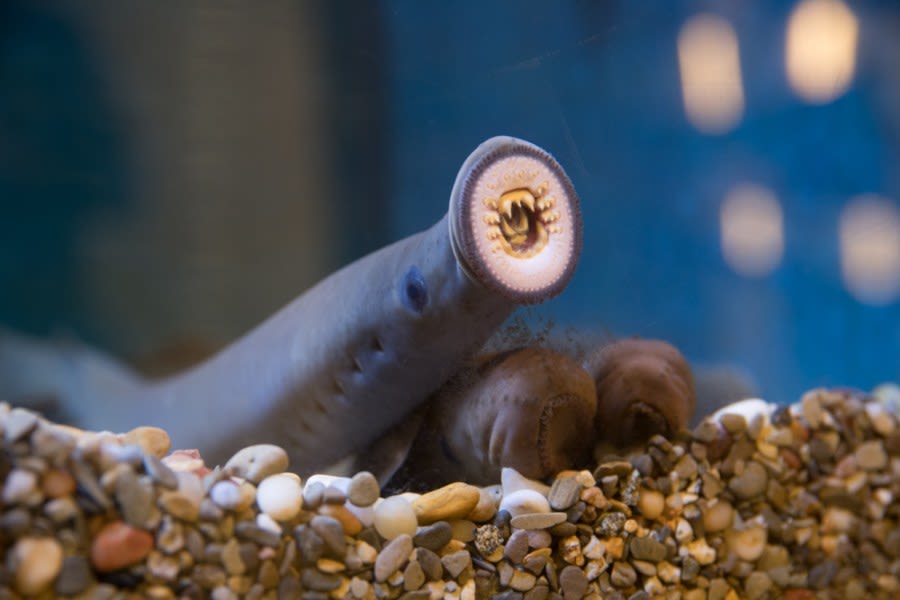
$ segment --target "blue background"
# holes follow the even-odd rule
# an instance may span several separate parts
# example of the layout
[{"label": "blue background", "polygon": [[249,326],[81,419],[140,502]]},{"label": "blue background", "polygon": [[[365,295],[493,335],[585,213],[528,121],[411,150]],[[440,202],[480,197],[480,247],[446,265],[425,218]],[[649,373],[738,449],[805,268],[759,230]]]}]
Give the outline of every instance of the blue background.
[{"label": "blue background", "polygon": [[[900,11],[894,2],[862,2],[850,4],[860,21],[860,50],[853,84],[846,93],[827,105],[806,104],[790,91],[784,69],[784,35],[792,2],[422,2],[408,1],[368,3],[355,9],[314,2],[328,75],[314,85],[327,100],[323,115],[334,138],[330,159],[337,165],[333,199],[358,216],[333,259],[322,260],[322,274],[381,245],[429,226],[445,212],[449,189],[461,160],[484,138],[503,133],[525,138],[550,150],[566,168],[582,198],[585,249],[574,279],[563,295],[529,314],[528,318],[619,336],[639,335],[669,339],[697,363],[729,363],[748,370],[765,398],[790,402],[807,388],[823,385],[871,386],[900,378],[900,305],[867,306],[851,296],[841,280],[837,233],[839,213],[852,196],[875,192],[896,202],[900,198],[898,108],[883,99],[900,85],[900,75],[878,56],[899,46],[879,47],[873,29],[900,23]],[[62,327],[114,353],[131,346],[103,326],[103,318],[81,293],[76,261],[80,224],[101,206],[129,207],[138,184],[126,120],[84,35],[65,17],[41,5],[12,1],[0,6],[0,324],[44,336]],[[738,35],[746,107],[738,127],[723,135],[702,135],[684,117],[675,42],[683,21],[703,9],[727,18]],[[719,207],[726,190],[739,181],[755,181],[773,190],[784,211],[785,251],[779,266],[765,278],[749,279],[736,274],[723,260],[719,244]],[[272,308],[261,302],[253,317]]]}]

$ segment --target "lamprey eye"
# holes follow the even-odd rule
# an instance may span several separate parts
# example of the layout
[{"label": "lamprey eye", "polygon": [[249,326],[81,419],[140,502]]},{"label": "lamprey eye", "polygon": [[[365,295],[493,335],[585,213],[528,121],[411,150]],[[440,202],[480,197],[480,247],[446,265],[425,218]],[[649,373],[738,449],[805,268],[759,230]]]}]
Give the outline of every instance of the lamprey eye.
[{"label": "lamprey eye", "polygon": [[403,278],[400,292],[401,300],[406,307],[416,313],[422,313],[428,302],[428,295],[427,286],[424,277],[420,271],[416,266],[411,266]]},{"label": "lamprey eye", "polygon": [[582,225],[579,202],[571,182],[559,164],[544,150],[518,139],[501,137],[488,140],[469,157],[459,175],[451,197],[451,230],[455,251],[469,274],[488,288],[494,289],[518,303],[537,303],[556,295],[565,287],[572,275],[580,254]]}]

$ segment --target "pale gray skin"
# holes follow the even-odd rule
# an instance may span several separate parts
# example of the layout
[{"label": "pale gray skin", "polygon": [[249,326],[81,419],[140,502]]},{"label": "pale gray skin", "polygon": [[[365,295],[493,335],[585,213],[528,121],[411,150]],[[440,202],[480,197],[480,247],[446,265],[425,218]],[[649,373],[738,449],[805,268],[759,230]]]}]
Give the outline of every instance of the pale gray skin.
[{"label": "pale gray skin", "polygon": [[[410,414],[484,344],[518,304],[540,302],[560,292],[569,280],[580,252],[580,215],[577,198],[564,172],[549,155],[531,144],[510,137],[497,137],[479,146],[461,167],[451,195],[449,213],[431,228],[366,256],[331,275],[210,360],[177,376],[149,383],[97,353],[79,346],[54,348],[12,335],[0,335],[0,395],[17,404],[24,398],[54,397],[49,416],[79,427],[94,430],[126,431],[140,425],[156,425],[168,431],[176,448],[198,448],[209,465],[223,464],[234,451],[254,443],[276,443],[288,451],[291,470],[303,474],[314,473],[353,453],[363,449]],[[467,197],[468,184],[487,163],[523,152],[549,163],[563,182],[576,234],[564,274],[538,290],[509,290],[489,273],[467,235],[464,216],[478,200]],[[401,442],[397,452],[405,452],[406,442]]]}]

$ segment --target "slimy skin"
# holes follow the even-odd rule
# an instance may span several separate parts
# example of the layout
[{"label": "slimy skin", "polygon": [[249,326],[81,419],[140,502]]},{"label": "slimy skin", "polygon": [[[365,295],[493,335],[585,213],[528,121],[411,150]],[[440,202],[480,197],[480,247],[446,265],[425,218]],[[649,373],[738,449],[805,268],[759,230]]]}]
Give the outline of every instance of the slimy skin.
[{"label": "slimy skin", "polygon": [[431,401],[420,433],[409,454],[408,462],[400,476],[416,486],[435,486],[458,480],[485,485],[499,481],[502,467],[512,467],[526,477],[541,480],[561,470],[585,463],[593,447],[596,392],[593,379],[575,360],[564,354],[539,347],[526,347],[483,357],[474,368],[463,370],[444,385]]},{"label": "slimy skin", "polygon": [[687,426],[694,411],[696,402],[692,372],[685,358],[676,348],[664,341],[632,338],[620,340],[600,348],[585,359],[584,366],[594,379],[597,391],[597,407],[595,428],[599,438],[619,447],[641,442],[658,433],[668,436]]},{"label": "slimy skin", "polygon": [[217,355],[187,372],[156,382],[144,382],[100,362],[100,380],[73,363],[67,366],[71,374],[55,380],[63,415],[80,428],[125,431],[139,425],[156,425],[168,431],[175,447],[199,449],[209,465],[221,464],[237,449],[255,443],[275,443],[288,450],[291,470],[306,475],[361,449],[409,414],[469,359],[519,304],[542,302],[563,290],[573,273],[581,248],[581,215],[577,197],[567,175],[549,154],[527,142],[500,136],[484,142],[465,161],[454,184],[448,214],[429,229],[374,252],[331,275]]}]

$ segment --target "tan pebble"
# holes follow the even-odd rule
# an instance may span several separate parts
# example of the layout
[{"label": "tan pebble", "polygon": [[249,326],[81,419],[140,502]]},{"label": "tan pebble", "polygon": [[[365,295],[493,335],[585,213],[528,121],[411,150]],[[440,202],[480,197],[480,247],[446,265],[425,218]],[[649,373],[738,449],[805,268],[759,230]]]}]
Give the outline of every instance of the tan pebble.
[{"label": "tan pebble", "polygon": [[334,505],[324,504],[316,511],[320,514],[333,517],[340,522],[346,535],[355,536],[359,534],[363,527],[359,519],[343,505]]},{"label": "tan pebble", "polygon": [[645,518],[652,520],[659,518],[662,514],[665,507],[665,496],[657,490],[641,489],[638,499],[638,509]]},{"label": "tan pebble", "polygon": [[703,515],[704,530],[708,532],[716,532],[721,531],[731,526],[734,518],[734,512],[733,508],[729,502],[720,499],[709,504]]},{"label": "tan pebble", "polygon": [[764,552],[767,540],[767,530],[761,526],[753,526],[738,530],[732,530],[728,531],[725,537],[727,543],[730,550],[742,560],[750,562],[754,562],[760,558]]},{"label": "tan pebble", "polygon": [[49,537],[23,537],[17,541],[11,551],[12,561],[15,566],[14,580],[17,591],[25,595],[36,595],[42,592],[50,585],[60,572],[63,560],[63,547],[56,539]]},{"label": "tan pebble", "polygon": [[845,509],[837,507],[827,507],[822,516],[822,531],[829,533],[847,533],[856,527],[857,520],[856,516],[851,512]]},{"label": "tan pebble", "polygon": [[476,525],[473,521],[464,519],[450,521],[452,538],[464,542],[469,542],[474,540],[475,529],[478,527]]},{"label": "tan pebble", "polygon": [[577,536],[573,535],[560,539],[558,546],[560,556],[565,562],[579,566],[584,565],[584,558],[581,549],[580,541]]},{"label": "tan pebble", "polygon": [[886,467],[888,462],[888,457],[885,451],[883,442],[879,440],[871,440],[860,444],[857,448],[855,452],[856,461],[860,468],[869,471],[882,469]]},{"label": "tan pebble", "polygon": [[590,470],[585,469],[578,471],[575,475],[576,481],[584,488],[592,487],[596,485],[596,480]]},{"label": "tan pebble", "polygon": [[284,472],[288,466],[288,455],[281,447],[271,444],[258,444],[243,448],[231,457],[225,465],[225,470],[232,472],[236,475],[253,483],[258,483],[268,476]]},{"label": "tan pebble", "polygon": [[536,580],[535,574],[522,570],[515,570],[509,582],[509,587],[517,591],[524,592],[529,590],[534,587]]},{"label": "tan pebble", "polygon": [[686,546],[688,552],[700,565],[704,566],[712,564],[716,559],[716,550],[710,546],[704,538],[689,542]]},{"label": "tan pebble", "polygon": [[684,518],[678,518],[675,525],[675,532],[674,530],[675,539],[680,543],[685,543],[693,539],[694,533],[693,529],[689,521]]},{"label": "tan pebble", "polygon": [[656,565],[657,575],[661,581],[670,584],[676,584],[680,582],[681,574],[681,569],[678,567],[667,561],[662,561]]},{"label": "tan pebble", "polygon": [[387,540],[391,540],[402,534],[414,536],[418,525],[418,519],[411,503],[405,498],[398,496],[394,496],[383,499],[375,505],[374,526],[377,532]]},{"label": "tan pebble", "polygon": [[61,469],[49,469],[43,476],[41,484],[44,494],[50,498],[57,498],[72,495],[77,487],[74,478],[68,471]]},{"label": "tan pebble", "polygon": [[612,560],[620,560],[624,555],[624,551],[625,543],[623,538],[618,536],[607,538],[605,541],[607,557]]},{"label": "tan pebble", "polygon": [[546,496],[536,491],[529,489],[521,489],[508,494],[504,494],[499,506],[500,510],[505,510],[513,517],[521,514],[546,513],[550,513],[550,506]]},{"label": "tan pebble", "polygon": [[412,505],[420,525],[426,525],[441,520],[450,520],[464,518],[473,510],[480,500],[480,492],[477,487],[460,482],[455,482],[425,494],[413,501]]},{"label": "tan pebble", "polygon": [[479,488],[479,499],[476,505],[465,518],[476,523],[482,523],[491,520],[496,513],[502,494],[501,487],[498,485]]},{"label": "tan pebble", "polygon": [[357,555],[364,564],[373,564],[377,557],[377,550],[369,544],[363,541],[358,541],[356,544],[356,551]]},{"label": "tan pebble", "polygon": [[195,522],[199,516],[199,504],[190,497],[177,491],[165,491],[159,497],[158,502],[159,508],[175,517],[186,521]]},{"label": "tan pebble", "polygon": [[566,521],[566,513],[560,512],[539,512],[535,513],[517,514],[511,518],[510,524],[513,528],[529,530],[542,529],[547,529]]},{"label": "tan pebble", "polygon": [[121,436],[121,443],[128,445],[136,445],[140,447],[143,452],[161,458],[165,456],[169,451],[171,447],[171,441],[167,432],[160,428],[149,426],[140,426],[126,433]]},{"label": "tan pebble", "polygon": [[105,525],[97,534],[91,546],[90,559],[93,566],[98,572],[109,572],[130,566],[143,560],[153,547],[154,542],[153,537],[149,532],[129,526],[121,521],[113,521]]},{"label": "tan pebble", "polygon": [[328,573],[337,573],[346,570],[346,565],[343,563],[337,560],[326,558],[321,558],[316,561],[316,567],[323,572]]},{"label": "tan pebble", "polygon": [[596,486],[591,486],[585,488],[581,493],[581,499],[587,503],[599,509],[602,509],[607,507],[609,503],[602,490]]}]

